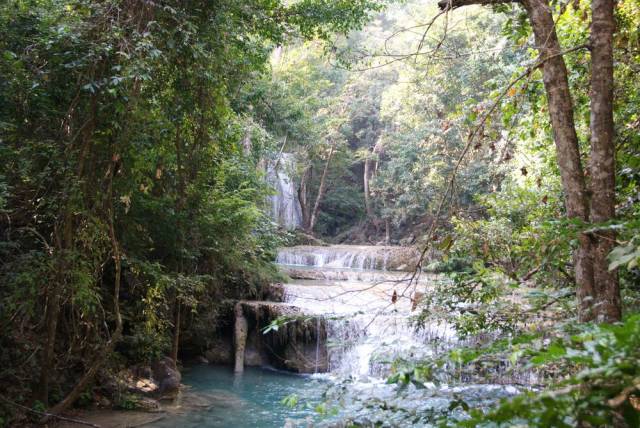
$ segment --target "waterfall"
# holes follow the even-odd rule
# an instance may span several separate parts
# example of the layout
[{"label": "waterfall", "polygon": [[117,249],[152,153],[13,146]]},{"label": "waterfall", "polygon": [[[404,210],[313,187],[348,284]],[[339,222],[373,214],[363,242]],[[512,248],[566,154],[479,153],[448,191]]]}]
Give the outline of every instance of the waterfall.
[{"label": "waterfall", "polygon": [[[329,370],[331,374],[342,377],[381,378],[388,374],[391,361],[397,358],[411,356],[417,358],[428,355],[433,350],[425,343],[437,337],[441,341],[451,340],[453,336],[452,330],[445,325],[429,330],[416,331],[411,324],[413,287],[407,285],[412,272],[386,271],[392,259],[396,261],[393,267],[405,260],[407,255],[414,258],[414,253],[406,248],[386,246],[359,246],[340,245],[331,247],[311,246],[300,246],[280,249],[277,260],[283,270],[293,277],[300,277],[297,273],[301,267],[323,273],[315,279],[298,279],[284,286],[286,302],[309,314],[321,315],[327,319],[327,337],[329,352]],[[341,276],[331,275],[340,269],[352,274]],[[429,276],[424,276],[416,287],[424,287]]]},{"label": "waterfall", "polygon": [[[284,301],[307,314],[326,319],[327,354],[329,375],[340,378],[373,379],[380,381],[390,374],[393,361],[399,359],[416,361],[444,353],[453,346],[473,345],[474,341],[490,342],[496,337],[472,338],[462,341],[458,339],[452,326],[442,320],[416,331],[411,318],[417,314],[416,301],[426,294],[427,288],[435,281],[443,280],[439,275],[422,273],[416,282],[408,283],[414,272],[406,266],[415,266],[417,256],[414,250],[402,247],[336,245],[327,247],[319,246],[298,246],[279,249],[277,258],[280,268],[295,280],[284,286]],[[508,361],[493,368],[493,378],[505,383],[535,383],[537,376],[529,370],[521,374],[512,373]],[[437,377],[444,381],[471,381],[470,376],[455,365],[446,365]],[[404,266],[406,271],[397,269]]]},{"label": "waterfall", "polygon": [[276,193],[269,198],[272,219],[282,226],[288,229],[294,229],[302,225],[302,216],[301,207],[298,199],[296,186],[291,177],[291,172],[295,167],[295,159],[292,153],[282,153],[278,162],[267,166],[267,181],[274,189]]}]

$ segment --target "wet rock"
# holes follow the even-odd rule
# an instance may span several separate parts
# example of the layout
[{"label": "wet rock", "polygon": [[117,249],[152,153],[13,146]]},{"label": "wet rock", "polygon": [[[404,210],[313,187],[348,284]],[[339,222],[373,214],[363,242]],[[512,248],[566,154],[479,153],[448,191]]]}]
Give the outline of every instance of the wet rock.
[{"label": "wet rock", "polygon": [[131,369],[135,375],[136,376],[140,378],[150,378],[153,376],[153,372],[150,366],[146,365],[138,365],[140,366],[135,366]]},{"label": "wet rock", "polygon": [[277,283],[275,284],[270,284],[266,287],[261,300],[276,302],[283,302],[285,297],[285,291],[283,283]]},{"label": "wet rock", "polygon": [[240,408],[246,405],[245,401],[237,395],[227,392],[220,391],[212,392],[195,392],[187,389],[178,396],[176,400],[164,406],[164,410],[170,413],[182,413],[207,410],[215,408],[222,410],[226,408]]},{"label": "wet rock", "polygon": [[132,392],[146,395],[155,393],[159,391],[159,386],[153,379],[149,378],[140,378],[134,381],[136,382],[128,389]]},{"label": "wet rock", "polygon": [[387,269],[401,271],[413,271],[416,267],[421,253],[414,247],[395,247],[394,251],[391,251],[387,260]]},{"label": "wet rock", "polygon": [[293,231],[294,235],[293,245],[305,245],[324,246],[328,246],[328,244],[312,235],[305,232],[299,229],[296,229]]},{"label": "wet rock", "polygon": [[175,395],[179,391],[181,379],[181,375],[172,359],[168,357],[165,357],[155,362],[152,366],[153,377],[159,386],[158,391],[161,395],[170,397]]},{"label": "wet rock", "polygon": [[[328,368],[326,323],[324,319],[303,314],[299,308],[286,303],[254,301],[240,301],[236,306],[236,372],[241,371],[240,364],[248,366],[270,366],[299,373],[307,373],[326,372]],[[265,333],[265,328],[278,319],[285,319],[286,321]]]},{"label": "wet rock", "polygon": [[112,403],[110,399],[104,396],[100,395],[101,396],[97,396],[95,401],[97,406],[99,407],[106,408],[110,408],[112,407]]},{"label": "wet rock", "polygon": [[262,349],[262,341],[260,336],[262,333],[258,331],[249,332],[245,350],[244,363],[246,366],[259,367],[264,366],[269,364],[268,358],[263,354]]},{"label": "wet rock", "polygon": [[412,244],[415,242],[416,238],[414,234],[410,234],[410,235],[404,238],[399,240],[399,244],[402,246],[407,246]]},{"label": "wet rock", "polygon": [[147,397],[137,397],[134,401],[135,409],[147,412],[161,412],[162,408],[160,404],[157,400]]}]

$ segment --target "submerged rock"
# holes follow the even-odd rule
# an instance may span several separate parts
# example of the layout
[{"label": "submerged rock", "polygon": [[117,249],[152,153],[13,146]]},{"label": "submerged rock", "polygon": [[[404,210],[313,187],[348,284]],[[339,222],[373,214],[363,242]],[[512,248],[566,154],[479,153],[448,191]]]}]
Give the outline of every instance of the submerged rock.
[{"label": "submerged rock", "polygon": [[162,408],[160,404],[157,400],[147,397],[137,397],[134,401],[136,410],[140,410],[142,411],[154,413],[161,412]]}]

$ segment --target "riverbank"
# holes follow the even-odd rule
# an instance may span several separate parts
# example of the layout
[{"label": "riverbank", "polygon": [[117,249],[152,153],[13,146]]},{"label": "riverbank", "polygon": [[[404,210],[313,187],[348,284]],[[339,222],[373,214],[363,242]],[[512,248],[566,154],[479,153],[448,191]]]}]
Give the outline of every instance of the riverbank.
[{"label": "riverbank", "polygon": [[[297,395],[310,403],[319,402],[322,386],[328,383],[324,380],[308,376],[296,375],[270,369],[249,367],[241,374],[234,374],[231,367],[201,364],[184,369],[183,387],[175,400],[161,403],[161,408],[156,412],[147,412],[99,409],[80,410],[66,416],[105,428],[140,427],[167,428],[171,427],[192,428],[224,428],[228,427],[245,428],[260,426],[266,428],[281,428],[287,420],[293,423],[305,422],[318,416],[313,407],[298,408],[283,403],[285,397]],[[76,428],[80,425],[65,422],[55,426],[65,428]]]}]

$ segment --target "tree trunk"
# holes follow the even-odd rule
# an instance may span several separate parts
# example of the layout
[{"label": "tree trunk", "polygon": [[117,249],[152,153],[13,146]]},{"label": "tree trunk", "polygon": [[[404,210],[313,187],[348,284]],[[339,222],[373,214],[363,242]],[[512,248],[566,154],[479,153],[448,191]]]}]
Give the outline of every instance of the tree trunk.
[{"label": "tree trunk", "polygon": [[58,249],[59,253],[57,263],[58,265],[55,283],[52,289],[47,290],[47,300],[45,314],[45,319],[47,327],[40,372],[40,378],[36,398],[46,407],[48,407],[49,384],[50,374],[54,357],[55,345],[60,308],[60,303],[64,282],[64,272],[66,263],[64,263],[64,251],[59,244]]},{"label": "tree trunk", "polygon": [[[67,258],[74,245],[74,234],[73,230],[74,222],[72,204],[67,200],[62,212],[62,232],[55,230],[57,255],[56,266],[56,276],[54,288],[47,291],[47,301],[45,315],[47,330],[43,352],[38,390],[35,396],[48,408],[49,381],[54,357],[57,328],[61,306],[61,301],[67,274],[70,269]],[[80,182],[84,176],[84,170],[87,156],[90,151],[97,113],[97,98],[93,95],[91,105],[91,115],[88,120],[86,128],[82,132],[83,137],[78,156],[78,163],[73,181]],[[69,183],[66,188],[70,187]]]},{"label": "tree trunk", "polygon": [[[113,177],[116,172],[116,165],[119,160],[118,156],[114,154],[109,177],[107,195],[107,210],[109,217],[109,233],[112,249],[112,255],[114,262],[114,281],[113,302],[116,326],[113,333],[90,367],[83,375],[66,397],[52,408],[50,413],[54,415],[60,414],[70,407],[93,380],[97,372],[114,350],[116,344],[120,339],[122,332],[122,319],[119,304],[119,297],[121,281],[121,253],[115,230],[115,215],[113,205]],[[51,416],[45,416],[41,422],[46,422]]]},{"label": "tree trunk", "polygon": [[[615,153],[613,111],[613,89],[614,85],[613,68],[613,35],[615,30],[614,7],[614,0],[592,0],[592,18],[590,39],[591,45],[592,72],[590,98],[591,102],[590,111],[591,150],[589,163],[591,192],[590,218],[592,223],[602,223],[612,220],[615,216]],[[620,291],[616,272],[609,272],[607,258],[615,243],[615,233],[611,231],[601,231],[594,234],[593,255],[593,270],[596,298],[592,316],[600,322],[613,322],[621,319]]]},{"label": "tree trunk", "polygon": [[[589,219],[586,186],[575,126],[572,101],[564,59],[560,54],[562,50],[559,43],[551,10],[546,0],[526,0],[523,4],[527,11],[535,36],[535,40],[543,65],[543,79],[548,100],[549,113],[551,121],[565,201],[566,212],[569,219],[579,219],[586,223]],[[581,233],[579,245],[574,254],[574,266],[581,319],[588,319],[594,296],[592,249],[591,238]]]},{"label": "tree trunk", "polygon": [[[590,188],[593,200],[589,201],[574,122],[573,109],[566,68],[548,0],[522,0],[534,32],[536,45],[543,63],[543,79],[546,92],[568,218],[589,222],[605,222],[615,217],[615,154],[612,107],[613,97],[613,64],[612,41],[615,24],[613,13],[614,0],[596,0],[592,2],[593,18],[591,28],[592,62],[591,97],[591,152],[590,173],[592,177]],[[621,317],[619,284],[616,275],[607,271],[606,257],[613,246],[615,235],[609,231],[589,234],[583,232],[578,238],[579,244],[574,254],[574,265],[580,316],[581,321],[599,320],[614,321]],[[516,2],[509,0],[442,0],[438,3],[442,11],[472,4],[491,4]]]},{"label": "tree trunk", "polygon": [[171,358],[177,367],[178,357],[179,345],[180,335],[181,313],[181,306],[180,302],[176,298],[176,306],[177,306],[176,310],[174,332],[172,346],[171,354]]},{"label": "tree trunk", "polygon": [[[184,234],[184,226],[181,217],[186,206],[186,195],[187,181],[184,162],[183,164],[183,148],[180,124],[176,126],[175,142],[177,178],[177,196],[175,204],[176,214],[176,228],[178,235],[178,240],[176,244],[176,248],[179,253],[177,264],[177,270],[180,274],[184,272],[184,259],[183,255],[186,241]],[[176,313],[171,352],[171,358],[177,366],[177,357],[179,349],[180,325],[181,312],[179,296],[180,292],[180,281],[178,280],[176,284],[174,304]]]},{"label": "tree trunk", "polygon": [[312,232],[314,228],[316,223],[320,205],[325,193],[326,189],[326,178],[329,167],[334,151],[334,145],[332,145],[329,152],[321,178],[320,184],[311,216],[308,231]]},{"label": "tree trunk", "polygon": [[388,245],[390,244],[391,230],[390,224],[390,220],[389,218],[385,218],[385,244]]},{"label": "tree trunk", "polygon": [[302,227],[307,230],[310,222],[310,207],[307,198],[308,194],[307,185],[311,178],[313,169],[311,165],[308,165],[305,169],[301,178],[300,185],[298,192],[298,198],[300,203],[302,216]]},{"label": "tree trunk", "polygon": [[367,217],[371,218],[373,215],[373,210],[371,205],[370,194],[370,189],[369,182],[372,175],[372,165],[373,161],[367,157],[364,163],[364,174],[363,178],[364,192],[364,196],[365,206]]}]

